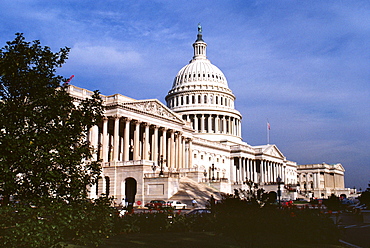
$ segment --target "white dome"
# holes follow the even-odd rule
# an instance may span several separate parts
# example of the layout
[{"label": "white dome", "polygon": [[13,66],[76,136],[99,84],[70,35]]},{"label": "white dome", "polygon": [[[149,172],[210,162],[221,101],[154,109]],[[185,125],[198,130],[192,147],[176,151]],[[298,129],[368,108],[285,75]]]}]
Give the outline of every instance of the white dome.
[{"label": "white dome", "polygon": [[193,43],[194,53],[193,59],[178,72],[175,78],[171,89],[168,93],[166,97],[167,106],[173,111],[181,115],[184,120],[191,122],[196,136],[215,141],[228,141],[239,142],[241,139],[241,114],[236,110],[234,105],[235,97],[231,90],[229,89],[227,81],[221,70],[210,62],[206,56],[206,49],[207,45],[202,38],[201,29],[198,33],[197,40]]},{"label": "white dome", "polygon": [[211,63],[208,59],[193,59],[190,63],[182,68],[178,73],[175,78],[173,85],[174,88],[184,85],[192,84],[196,83],[197,84],[202,83],[200,84],[219,86],[224,87],[228,87],[227,81],[224,75],[220,69]]}]

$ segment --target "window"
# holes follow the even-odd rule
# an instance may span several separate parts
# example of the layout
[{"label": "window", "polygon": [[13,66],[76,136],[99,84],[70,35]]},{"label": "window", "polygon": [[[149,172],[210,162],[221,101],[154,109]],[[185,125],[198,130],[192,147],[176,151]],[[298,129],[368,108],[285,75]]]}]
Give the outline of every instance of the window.
[{"label": "window", "polygon": [[203,155],[201,155],[201,159],[203,160]]},{"label": "window", "polygon": [[107,175],[105,178],[106,186],[105,184],[106,188],[105,186],[105,192],[106,196],[109,196],[110,190],[110,179]]}]

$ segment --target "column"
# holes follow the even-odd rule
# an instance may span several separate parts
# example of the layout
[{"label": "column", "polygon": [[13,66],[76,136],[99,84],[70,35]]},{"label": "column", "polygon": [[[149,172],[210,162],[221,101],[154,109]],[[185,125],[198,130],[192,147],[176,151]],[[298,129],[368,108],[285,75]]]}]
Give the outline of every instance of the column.
[{"label": "column", "polygon": [[108,123],[109,119],[106,117],[104,117],[103,120],[103,124],[102,144],[102,163],[107,162],[107,158],[108,144]]},{"label": "column", "polygon": [[182,152],[181,147],[181,133],[179,132],[177,132],[177,135],[175,145],[176,154],[175,158],[176,156],[175,163],[176,165],[174,166],[178,169],[181,168],[181,150]]},{"label": "column", "polygon": [[91,133],[90,140],[91,145],[93,148],[93,155],[92,159],[95,160],[97,160],[97,154],[99,143],[98,145],[99,139],[98,141],[99,133],[99,128],[96,124],[95,126],[91,127],[90,132]]},{"label": "column", "polygon": [[158,151],[159,153],[158,146],[158,131],[159,127],[158,126],[154,126],[153,141],[153,153],[152,155],[153,161],[157,162],[158,160]]},{"label": "column", "polygon": [[149,123],[144,123],[145,127],[144,131],[143,144],[143,160],[149,160],[149,146],[150,142],[149,135],[150,130],[149,129]]},{"label": "column", "polygon": [[258,178],[256,166],[257,166],[256,160],[253,160],[253,167],[254,181],[256,183],[258,183]]},{"label": "column", "polygon": [[[163,155],[163,159],[166,160],[167,160],[167,150],[166,152],[167,144],[167,130],[166,128],[162,128],[162,143],[161,150],[162,148],[161,155]],[[167,164],[166,163],[164,160],[163,165]]]},{"label": "column", "polygon": [[208,131],[206,132],[211,133],[212,133],[212,116],[210,113],[208,116]]},{"label": "column", "polygon": [[238,136],[241,137],[242,135],[241,125],[241,121],[242,120],[238,119],[238,128],[239,126],[238,132]]},{"label": "column", "polygon": [[220,133],[219,126],[220,119],[218,115],[216,115],[215,122],[215,133]]},{"label": "column", "polygon": [[133,160],[139,160],[140,158],[140,153],[139,155],[140,147],[139,148],[140,140],[140,123],[139,121],[135,121],[134,139],[134,147]]},{"label": "column", "polygon": [[124,138],[124,146],[123,157],[123,161],[127,161],[129,160],[130,142],[130,123],[131,119],[127,118],[125,120]]},{"label": "column", "polygon": [[226,134],[227,133],[226,130],[227,130],[226,123],[226,118],[227,117],[223,116],[222,120],[223,124],[222,122],[223,126],[223,130],[222,133]]},{"label": "column", "polygon": [[204,126],[205,122],[205,118],[203,114],[201,116],[201,133],[204,133],[205,128],[205,124]]},{"label": "column", "polygon": [[199,132],[199,128],[197,127],[199,127],[198,122],[198,118],[196,114],[194,116],[194,127],[193,127],[195,131],[195,132]]},{"label": "column", "polygon": [[182,137],[182,150],[181,154],[182,160],[181,158],[182,168],[186,168],[186,150],[185,141],[185,137]]},{"label": "column", "polygon": [[115,162],[119,160],[119,133],[120,123],[120,119],[117,115],[114,120],[114,137],[113,154],[113,162]]},{"label": "column", "polygon": [[192,153],[192,139],[188,139],[188,161],[187,168],[192,168],[192,160],[193,156]]},{"label": "column", "polygon": [[246,179],[246,175],[245,175],[246,173],[245,172],[246,168],[245,163],[246,159],[245,158],[241,158],[242,164],[241,178],[241,182],[244,182]]},{"label": "column", "polygon": [[246,174],[246,178],[249,180],[251,179],[250,174],[250,159],[246,158],[245,159]]},{"label": "column", "polygon": [[175,135],[174,130],[171,130],[170,143],[169,148],[170,146],[170,155],[169,153],[170,162],[169,167],[170,167],[174,168],[175,164]]},{"label": "column", "polygon": [[231,122],[230,125],[231,129],[230,127],[230,133],[231,135],[235,135],[235,131],[234,133],[235,127],[234,118],[232,117],[230,121]]},{"label": "column", "polygon": [[261,183],[265,183],[266,182],[265,175],[266,177],[265,167],[263,161],[261,161],[261,165],[260,168],[261,166],[260,170],[261,178]]}]

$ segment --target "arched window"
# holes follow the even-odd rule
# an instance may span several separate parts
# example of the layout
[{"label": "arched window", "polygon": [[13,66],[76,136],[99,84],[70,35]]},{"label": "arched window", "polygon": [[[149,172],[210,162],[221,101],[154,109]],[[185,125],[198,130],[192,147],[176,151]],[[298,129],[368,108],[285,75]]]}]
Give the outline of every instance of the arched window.
[{"label": "arched window", "polygon": [[204,95],[204,102],[206,105],[207,101],[207,95]]}]

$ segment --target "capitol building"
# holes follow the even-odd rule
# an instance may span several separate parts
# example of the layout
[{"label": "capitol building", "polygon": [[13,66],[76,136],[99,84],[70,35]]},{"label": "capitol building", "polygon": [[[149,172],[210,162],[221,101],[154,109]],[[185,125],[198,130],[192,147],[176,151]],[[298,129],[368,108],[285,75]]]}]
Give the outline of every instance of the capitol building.
[{"label": "capitol building", "polygon": [[[236,190],[249,190],[247,182],[254,182],[267,192],[276,191],[279,181],[282,191],[282,198],[291,199],[302,197],[328,197],[333,193],[337,195],[350,193],[344,186],[344,167],[340,164],[325,164],[299,165],[295,162],[288,160],[275,144],[252,146],[241,138],[242,114],[234,107],[235,97],[222,71],[210,62],[206,55],[207,43],[204,42],[200,28],[193,46],[194,53],[190,62],[179,70],[165,99],[166,105],[156,99],[137,100],[120,94],[102,97],[105,110],[104,117],[101,123],[90,130],[87,137],[94,150],[94,159],[101,161],[102,169],[101,177],[89,190],[90,197],[95,198],[102,195],[113,196],[118,203],[123,199],[135,205],[140,205],[155,199],[175,199],[180,196],[189,200],[196,199],[201,202],[211,195],[208,193],[232,193]],[[93,92],[69,84],[68,91],[76,101],[90,97]]]}]

